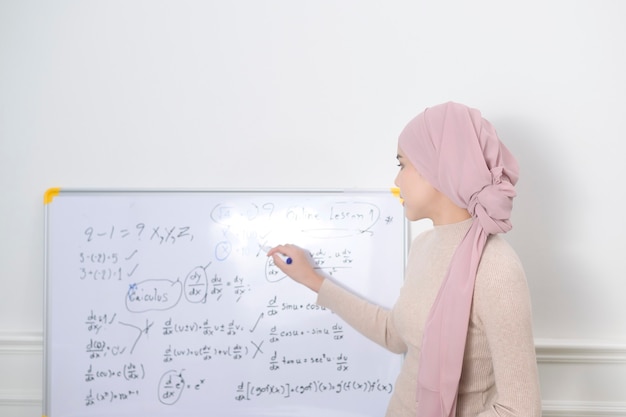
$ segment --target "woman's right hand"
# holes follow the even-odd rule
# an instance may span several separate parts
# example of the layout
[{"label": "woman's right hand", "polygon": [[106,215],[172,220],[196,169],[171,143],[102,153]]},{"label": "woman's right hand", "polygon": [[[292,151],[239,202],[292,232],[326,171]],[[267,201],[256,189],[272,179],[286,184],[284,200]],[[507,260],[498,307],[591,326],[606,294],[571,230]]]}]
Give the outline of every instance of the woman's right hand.
[{"label": "woman's right hand", "polygon": [[[310,253],[299,247],[289,244],[276,246],[267,252],[267,256],[272,256],[275,265],[283,272],[295,281],[304,285],[314,291],[318,292],[325,278],[316,271]],[[291,258],[291,263],[287,264],[279,254],[285,255],[287,257]]]}]

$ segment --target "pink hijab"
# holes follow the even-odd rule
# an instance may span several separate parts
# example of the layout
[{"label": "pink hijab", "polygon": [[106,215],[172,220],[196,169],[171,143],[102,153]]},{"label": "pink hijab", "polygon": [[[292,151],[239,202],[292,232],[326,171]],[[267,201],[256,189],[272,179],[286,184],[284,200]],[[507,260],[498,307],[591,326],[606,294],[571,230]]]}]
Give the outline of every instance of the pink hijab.
[{"label": "pink hijab", "polygon": [[457,103],[449,102],[427,109],[409,122],[399,137],[399,146],[417,170],[429,183],[459,206],[467,209],[474,219],[469,230],[457,248],[425,325],[418,376],[418,417],[454,417],[456,413],[456,400],[461,373],[476,273],[488,235],[509,231],[512,227],[509,220],[519,169],[515,158],[500,141],[493,126],[481,116],[479,111]]}]

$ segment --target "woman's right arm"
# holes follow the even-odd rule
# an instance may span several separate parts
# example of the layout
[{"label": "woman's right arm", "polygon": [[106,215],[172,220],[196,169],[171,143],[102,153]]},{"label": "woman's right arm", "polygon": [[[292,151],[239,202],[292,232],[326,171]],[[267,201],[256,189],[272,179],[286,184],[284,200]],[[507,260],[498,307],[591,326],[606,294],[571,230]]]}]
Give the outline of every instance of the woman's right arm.
[{"label": "woman's right arm", "polygon": [[[405,344],[399,336],[393,324],[392,311],[369,302],[321,275],[316,269],[310,254],[301,248],[294,245],[280,245],[268,251],[268,256],[272,256],[275,264],[280,270],[297,282],[318,293],[317,304],[330,309],[356,330],[371,340],[395,353],[404,353],[407,349]],[[291,263],[287,264],[279,254],[282,254],[292,259]]]},{"label": "woman's right arm", "polygon": [[389,310],[370,302],[347,290],[328,278],[323,284],[318,294],[317,304],[330,309],[356,330],[371,340],[394,353],[405,353],[407,349],[405,342],[401,339],[394,325],[393,310]]}]

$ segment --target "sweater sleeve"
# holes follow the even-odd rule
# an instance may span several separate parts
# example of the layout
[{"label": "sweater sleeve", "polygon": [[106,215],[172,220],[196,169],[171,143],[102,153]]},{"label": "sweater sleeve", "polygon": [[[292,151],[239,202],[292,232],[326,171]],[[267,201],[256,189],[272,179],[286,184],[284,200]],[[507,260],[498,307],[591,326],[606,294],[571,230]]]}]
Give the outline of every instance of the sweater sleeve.
[{"label": "sweater sleeve", "polygon": [[366,337],[378,344],[395,353],[405,353],[407,348],[405,343],[399,336],[393,324],[391,311],[369,302],[343,288],[327,278],[318,292],[317,304],[330,309],[352,327]]},{"label": "sweater sleeve", "polygon": [[532,317],[529,291],[526,279],[521,263],[515,254],[508,253],[505,246],[505,253],[492,253],[484,256],[478,271],[474,297],[474,308],[485,332],[492,359],[497,396],[491,407],[478,417],[541,417],[541,403],[534,340],[532,332]]}]

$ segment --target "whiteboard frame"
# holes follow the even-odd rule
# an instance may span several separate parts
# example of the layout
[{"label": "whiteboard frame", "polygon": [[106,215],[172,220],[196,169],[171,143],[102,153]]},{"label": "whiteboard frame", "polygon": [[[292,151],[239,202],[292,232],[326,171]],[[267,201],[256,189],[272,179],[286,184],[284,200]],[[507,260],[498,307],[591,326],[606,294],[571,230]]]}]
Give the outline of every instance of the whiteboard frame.
[{"label": "whiteboard frame", "polygon": [[[275,188],[253,189],[240,188],[236,189],[222,189],[218,188],[204,189],[174,189],[144,188],[137,189],[111,188],[60,188],[49,188],[44,195],[44,282],[43,319],[43,392],[42,413],[43,417],[49,416],[50,399],[49,368],[49,325],[48,320],[49,284],[49,204],[62,195],[96,195],[119,194],[123,195],[144,194],[211,194],[215,193],[230,194],[288,194],[292,193],[319,194],[340,194],[380,194],[391,193],[391,189],[375,188],[348,188],[344,189],[336,188],[331,189],[325,188]],[[402,222],[402,248],[403,270],[406,266],[410,241],[410,222],[403,215]]]}]

